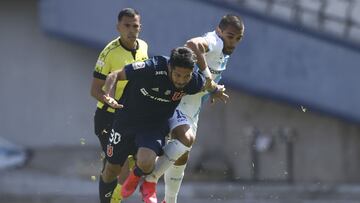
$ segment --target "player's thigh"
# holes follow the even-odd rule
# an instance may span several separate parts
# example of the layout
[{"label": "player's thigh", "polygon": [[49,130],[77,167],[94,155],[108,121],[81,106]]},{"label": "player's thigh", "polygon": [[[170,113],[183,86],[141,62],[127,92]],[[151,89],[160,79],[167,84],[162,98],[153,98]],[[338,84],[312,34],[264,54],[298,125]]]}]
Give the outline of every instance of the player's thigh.
[{"label": "player's thigh", "polygon": [[177,139],[187,146],[191,146],[194,142],[196,137],[196,128],[197,124],[193,122],[193,120],[184,114],[178,109],[177,108],[174,114],[169,120],[169,125],[171,132],[171,138],[173,139]]},{"label": "player's thigh", "polygon": [[173,114],[171,118],[168,120],[169,126],[170,131],[173,131],[176,127],[186,125],[191,126],[191,124],[187,116],[183,113],[182,113],[180,109],[176,109]]},{"label": "player's thigh", "polygon": [[[163,154],[163,150],[162,150],[166,142],[165,143],[165,138],[168,133],[167,126],[165,127],[156,129],[147,131],[147,132],[138,133],[136,136],[136,146],[138,149],[142,148],[146,148],[152,150],[157,156],[161,156]],[[139,157],[136,158],[139,159]]]},{"label": "player's thigh", "polygon": [[110,135],[109,133],[113,124],[114,114],[106,111],[104,110],[98,109],[95,111],[94,120],[94,131],[98,138],[100,142],[102,148],[105,153],[106,146],[108,142],[109,136]]},{"label": "player's thigh", "polygon": [[112,164],[118,164],[122,166],[123,166],[129,155],[130,155],[134,154],[136,150],[135,139],[135,134],[120,133],[121,131],[115,128],[111,130],[110,135],[107,146],[106,147],[106,161]]}]

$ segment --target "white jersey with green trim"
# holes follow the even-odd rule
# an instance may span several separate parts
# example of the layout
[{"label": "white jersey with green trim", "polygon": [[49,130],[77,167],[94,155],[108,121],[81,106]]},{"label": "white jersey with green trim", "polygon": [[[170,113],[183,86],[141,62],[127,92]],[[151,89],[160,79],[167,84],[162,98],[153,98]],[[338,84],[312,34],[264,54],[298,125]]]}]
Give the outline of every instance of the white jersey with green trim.
[{"label": "white jersey with green trim", "polygon": [[[202,36],[206,41],[208,45],[209,51],[205,54],[205,58],[213,78],[218,83],[221,78],[221,72],[225,70],[226,66],[229,56],[223,54],[223,42],[221,38],[217,35],[215,31],[209,32]],[[196,124],[198,120],[198,116],[202,105],[209,97],[209,92],[201,92],[194,95],[187,95],[183,97],[180,103],[177,108],[179,110],[186,115],[192,119]]]}]

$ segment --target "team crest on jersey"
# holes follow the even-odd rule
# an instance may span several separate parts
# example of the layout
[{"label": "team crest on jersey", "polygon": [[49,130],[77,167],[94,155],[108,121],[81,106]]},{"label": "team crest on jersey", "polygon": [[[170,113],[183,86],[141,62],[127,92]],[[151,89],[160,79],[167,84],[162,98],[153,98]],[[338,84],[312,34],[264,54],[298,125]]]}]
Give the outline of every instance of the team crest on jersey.
[{"label": "team crest on jersey", "polygon": [[181,100],[181,98],[186,94],[182,92],[175,92],[173,96],[172,95],[172,100],[175,101]]},{"label": "team crest on jersey", "polygon": [[134,70],[141,69],[145,67],[145,62],[136,62],[132,64]]},{"label": "team crest on jersey", "polygon": [[113,155],[113,145],[112,147],[109,143],[109,145],[107,145],[107,151],[106,152],[108,157],[112,157]]}]

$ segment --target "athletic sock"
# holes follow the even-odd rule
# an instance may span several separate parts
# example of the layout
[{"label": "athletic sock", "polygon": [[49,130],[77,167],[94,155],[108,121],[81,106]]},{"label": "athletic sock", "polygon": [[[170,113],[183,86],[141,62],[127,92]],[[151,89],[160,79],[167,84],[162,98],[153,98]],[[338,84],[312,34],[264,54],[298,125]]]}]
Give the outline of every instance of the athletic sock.
[{"label": "athletic sock", "polygon": [[155,168],[151,174],[147,176],[146,177],[146,181],[151,182],[155,182],[155,184],[158,180],[165,172],[170,166],[174,164],[174,162],[186,152],[190,150],[190,148],[183,145],[180,141],[176,140],[171,140],[164,148],[164,155],[158,158],[155,164]]},{"label": "athletic sock", "polygon": [[115,188],[117,184],[117,179],[109,183],[105,183],[102,179],[102,178],[100,175],[99,182],[99,188],[100,202],[103,203],[110,203],[110,202],[112,195],[113,191]]},{"label": "athletic sock", "polygon": [[180,188],[184,175],[184,171],[186,167],[186,163],[185,165],[181,165],[179,166],[173,165],[167,170],[166,171],[164,176],[165,184],[165,195],[164,199],[166,203],[177,203],[177,198]]}]

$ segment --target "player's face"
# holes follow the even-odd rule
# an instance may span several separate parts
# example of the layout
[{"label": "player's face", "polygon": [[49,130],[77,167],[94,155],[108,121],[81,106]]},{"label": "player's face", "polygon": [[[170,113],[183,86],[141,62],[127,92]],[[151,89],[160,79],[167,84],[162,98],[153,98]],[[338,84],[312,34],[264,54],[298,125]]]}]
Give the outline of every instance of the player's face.
[{"label": "player's face", "polygon": [[223,41],[224,44],[223,53],[229,55],[234,51],[237,45],[241,40],[243,36],[244,32],[244,28],[240,30],[233,26],[228,26],[223,30],[222,30],[218,28],[218,32]]},{"label": "player's face", "polygon": [[120,22],[118,22],[117,28],[120,35],[122,39],[128,42],[133,42],[138,38],[140,31],[141,26],[140,21],[140,17],[141,16],[137,15],[134,17],[123,16]]},{"label": "player's face", "polygon": [[177,89],[181,89],[185,87],[190,81],[192,77],[192,74],[193,70],[191,69],[180,67],[176,67],[172,69],[171,70],[171,79],[174,85]]}]

